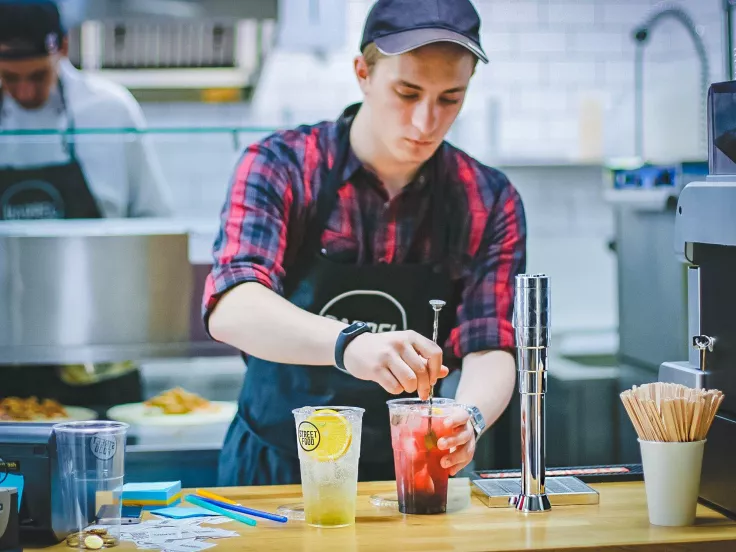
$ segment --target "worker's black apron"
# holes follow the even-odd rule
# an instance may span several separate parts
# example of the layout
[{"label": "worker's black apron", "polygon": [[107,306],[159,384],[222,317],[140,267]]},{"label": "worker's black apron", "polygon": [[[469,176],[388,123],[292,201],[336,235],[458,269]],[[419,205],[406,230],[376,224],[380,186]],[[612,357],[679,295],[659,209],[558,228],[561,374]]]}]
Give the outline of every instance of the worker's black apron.
[{"label": "worker's black apron", "polygon": [[[68,141],[64,135],[63,142],[70,159],[64,163],[27,168],[0,167],[0,220],[81,219],[96,219],[103,217],[94,197],[89,188],[76,154],[74,140]],[[0,397],[16,396],[25,397],[33,396],[55,399],[68,406],[84,406],[100,408],[123,402],[136,402],[142,399],[140,373],[135,371],[118,378],[86,386],[71,386],[62,381],[56,372],[56,366],[39,366],[18,368],[2,366],[0,373],[3,383],[0,387]],[[58,84],[62,108],[67,120],[67,130],[74,131],[73,114],[68,110],[62,82],[60,78]],[[0,87],[0,118],[3,106],[3,93]]]},{"label": "worker's black apron", "polygon": [[[387,400],[394,398],[375,382],[359,380],[331,366],[308,366],[280,364],[245,355],[247,371],[239,402],[239,409],[228,431],[220,458],[218,482],[219,486],[287,484],[300,483],[300,476],[293,409],[305,406],[355,406],[364,408],[359,476],[360,481],[394,479],[394,471]],[[443,173],[435,172],[432,181],[432,225],[431,262],[420,264],[382,264],[368,265],[340,264],[325,257],[321,252],[320,237],[336,204],[349,149],[349,121],[338,128],[338,151],[328,176],[318,195],[316,215],[309,228],[298,262],[288,272],[285,284],[285,296],[290,302],[314,314],[333,317],[349,323],[359,320],[369,323],[375,332],[411,329],[431,338],[433,313],[428,301],[441,298],[448,303],[442,312],[438,342],[444,343],[454,320],[458,299],[445,261],[447,246],[447,216],[443,199]],[[353,115],[359,106],[348,107],[346,115]]]}]

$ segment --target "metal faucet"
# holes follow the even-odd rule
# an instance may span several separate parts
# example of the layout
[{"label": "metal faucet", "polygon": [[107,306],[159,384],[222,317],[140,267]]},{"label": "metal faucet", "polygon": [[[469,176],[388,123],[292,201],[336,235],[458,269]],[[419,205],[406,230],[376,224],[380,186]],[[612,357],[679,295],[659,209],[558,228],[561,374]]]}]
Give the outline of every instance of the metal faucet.
[{"label": "metal faucet", "polygon": [[634,29],[633,36],[636,44],[635,57],[635,147],[635,153],[639,158],[644,159],[644,145],[643,126],[644,122],[643,109],[643,80],[644,48],[654,29],[661,20],[671,18],[681,23],[691,38],[700,62],[700,83],[701,91],[700,112],[701,124],[698,131],[702,153],[707,156],[707,98],[710,81],[708,54],[705,44],[692,17],[679,4],[665,0],[657,3],[653,8],[652,14],[641,24]]},{"label": "metal faucet", "polygon": [[543,274],[531,275],[524,274],[516,276],[513,322],[516,338],[519,390],[521,401],[521,495],[511,498],[511,503],[521,512],[537,512],[551,510],[551,505],[545,490],[545,402],[550,321],[550,289],[549,278]]}]

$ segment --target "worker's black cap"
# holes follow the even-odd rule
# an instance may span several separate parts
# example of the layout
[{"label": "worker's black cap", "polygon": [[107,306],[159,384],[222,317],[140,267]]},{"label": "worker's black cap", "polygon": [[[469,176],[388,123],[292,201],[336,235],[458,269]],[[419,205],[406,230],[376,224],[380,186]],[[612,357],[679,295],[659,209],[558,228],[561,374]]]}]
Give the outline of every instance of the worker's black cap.
[{"label": "worker's black cap", "polygon": [[8,59],[15,60],[54,54],[60,50],[65,32],[57,3],[51,0],[0,0],[0,59]]},{"label": "worker's black cap", "polygon": [[452,42],[464,46],[486,64],[488,59],[481,46],[480,37],[480,17],[470,0],[378,0],[371,9],[367,18],[360,47],[361,51],[370,43],[375,43],[379,51],[387,55],[398,55],[434,42]]}]

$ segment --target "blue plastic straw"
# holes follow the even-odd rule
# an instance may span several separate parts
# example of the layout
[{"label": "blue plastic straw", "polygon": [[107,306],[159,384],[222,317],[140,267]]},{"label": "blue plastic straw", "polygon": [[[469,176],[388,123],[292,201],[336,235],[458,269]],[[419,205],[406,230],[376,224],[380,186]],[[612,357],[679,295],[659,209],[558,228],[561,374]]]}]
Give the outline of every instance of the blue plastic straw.
[{"label": "blue plastic straw", "polygon": [[256,526],[256,521],[245,516],[207,502],[203,499],[192,495],[187,495],[185,500],[191,503],[224,516],[241,522],[251,526]]},{"label": "blue plastic straw", "polygon": [[206,502],[212,505],[237,512],[263,518],[274,521],[284,523],[288,521],[287,517],[256,510],[242,506],[229,504],[204,497],[197,497],[198,499]]}]

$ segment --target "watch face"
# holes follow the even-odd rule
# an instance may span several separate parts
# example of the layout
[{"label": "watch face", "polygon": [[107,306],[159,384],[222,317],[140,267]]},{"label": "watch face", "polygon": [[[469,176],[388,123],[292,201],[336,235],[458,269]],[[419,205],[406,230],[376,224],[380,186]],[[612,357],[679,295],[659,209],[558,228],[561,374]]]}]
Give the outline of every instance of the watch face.
[{"label": "watch face", "polygon": [[476,430],[482,430],[485,426],[485,424],[482,415],[477,407],[470,407],[468,410],[472,418],[472,424]]},{"label": "watch face", "polygon": [[354,323],[344,330],[348,335],[351,335],[357,332],[361,331],[367,326],[366,323],[362,322],[358,322]]}]

